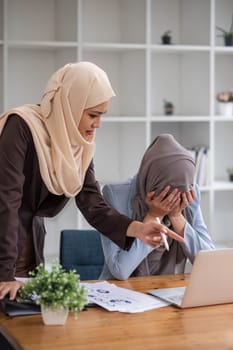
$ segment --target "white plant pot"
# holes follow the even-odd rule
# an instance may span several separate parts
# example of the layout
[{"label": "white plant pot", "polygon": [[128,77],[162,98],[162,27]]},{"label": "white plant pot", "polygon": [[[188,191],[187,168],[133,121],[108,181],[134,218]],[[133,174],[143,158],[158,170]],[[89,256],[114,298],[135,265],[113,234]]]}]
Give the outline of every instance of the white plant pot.
[{"label": "white plant pot", "polygon": [[65,308],[61,306],[56,309],[43,305],[41,305],[41,308],[42,318],[45,325],[64,325],[67,319],[69,311],[68,308]]},{"label": "white plant pot", "polygon": [[219,114],[223,116],[233,116],[233,102],[219,102],[218,105]]}]

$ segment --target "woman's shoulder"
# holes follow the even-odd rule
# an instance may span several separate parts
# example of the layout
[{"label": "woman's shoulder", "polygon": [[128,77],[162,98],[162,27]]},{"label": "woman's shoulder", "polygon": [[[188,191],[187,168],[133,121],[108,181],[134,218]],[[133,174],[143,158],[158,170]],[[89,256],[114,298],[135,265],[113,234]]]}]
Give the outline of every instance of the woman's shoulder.
[{"label": "woman's shoulder", "polygon": [[121,182],[115,182],[107,184],[106,183],[103,187],[103,191],[106,190],[107,190],[111,189],[115,191],[118,190],[124,190],[131,187],[133,182],[133,179],[135,178],[130,178],[125,181]]},{"label": "woman's shoulder", "polygon": [[31,133],[29,127],[25,121],[17,114],[13,113],[8,116],[6,123],[4,127],[4,129],[9,133],[13,133],[11,134],[15,136],[13,137],[21,136],[19,135],[27,136],[31,137]]},{"label": "woman's shoulder", "polygon": [[197,183],[193,183],[195,184],[193,185],[196,196],[199,201],[200,199],[200,188],[198,184]]},{"label": "woman's shoulder", "polygon": [[128,204],[133,192],[135,183],[135,179],[134,177],[122,182],[120,182],[112,183],[104,185],[102,190],[104,198],[108,203],[110,205],[122,213],[124,213],[128,211]]},{"label": "woman's shoulder", "polygon": [[189,207],[192,211],[196,211],[200,206],[201,197],[199,185],[196,182],[193,186],[195,193],[195,199],[190,203]]},{"label": "woman's shoulder", "polygon": [[121,182],[117,182],[106,184],[104,185],[102,190],[105,197],[107,197],[115,195],[119,197],[120,195],[124,196],[130,192],[134,186],[135,182],[135,177],[132,177],[125,181]]}]

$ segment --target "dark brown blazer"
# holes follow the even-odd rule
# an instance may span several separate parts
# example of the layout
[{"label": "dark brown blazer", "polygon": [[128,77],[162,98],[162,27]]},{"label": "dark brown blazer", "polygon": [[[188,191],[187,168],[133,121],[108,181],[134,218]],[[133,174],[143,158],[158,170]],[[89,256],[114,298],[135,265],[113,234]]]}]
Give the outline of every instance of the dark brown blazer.
[{"label": "dark brown blazer", "polygon": [[[9,117],[0,138],[0,281],[6,281],[13,280],[15,276],[17,264],[25,253],[25,246],[31,243],[32,261],[27,262],[26,270],[29,271],[44,260],[43,254],[45,233],[44,221],[43,217],[52,217],[58,214],[64,207],[67,203],[69,199],[62,195],[55,195],[49,192],[42,179],[40,173],[38,160],[30,130],[26,123],[18,115],[13,115]],[[95,178],[94,167],[92,161],[87,171],[84,184],[80,193],[76,196],[75,200],[78,207],[84,216],[91,225],[102,233],[107,236],[123,249],[128,249],[132,242],[131,238],[126,237],[126,231],[128,226],[133,220],[120,214],[113,209],[107,206],[102,196],[99,185]],[[28,256],[23,256],[24,260],[28,260]]]}]

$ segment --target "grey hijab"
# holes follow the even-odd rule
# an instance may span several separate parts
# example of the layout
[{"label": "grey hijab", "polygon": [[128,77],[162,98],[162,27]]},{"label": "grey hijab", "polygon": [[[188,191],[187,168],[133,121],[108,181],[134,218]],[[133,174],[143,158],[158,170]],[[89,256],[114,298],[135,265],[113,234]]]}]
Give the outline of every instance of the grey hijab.
[{"label": "grey hijab", "polygon": [[[177,142],[171,134],[162,134],[153,141],[146,151],[142,159],[136,179],[136,194],[132,200],[133,218],[142,221],[148,209],[145,202],[146,196],[148,192],[154,191],[157,196],[167,185],[171,186],[171,191],[176,188],[180,189],[182,191],[189,191],[194,179],[195,167],[195,163],[191,153]],[[138,267],[135,272],[136,275],[156,274],[160,274],[160,269],[164,270],[163,264],[167,264],[169,257],[172,253],[172,245],[175,244],[176,248],[176,255],[178,250],[177,249],[177,243],[171,239],[168,239],[170,249],[168,253],[163,246],[154,250]],[[186,208],[183,213],[186,219],[191,223],[192,219],[188,208]],[[172,229],[169,222],[165,216],[164,222],[163,223],[168,225]],[[172,258],[178,261],[182,258],[178,256]],[[172,272],[168,269],[167,274]]]},{"label": "grey hijab", "polygon": [[167,185],[171,185],[171,192],[174,188],[178,188],[182,191],[189,191],[193,181],[195,170],[195,163],[191,153],[177,142],[171,134],[162,134],[153,141],[146,151],[142,159],[136,180],[136,196],[132,199],[133,214],[133,218],[139,220],[143,219],[147,211],[147,207],[145,203],[146,196],[148,192],[154,191],[157,196]]}]

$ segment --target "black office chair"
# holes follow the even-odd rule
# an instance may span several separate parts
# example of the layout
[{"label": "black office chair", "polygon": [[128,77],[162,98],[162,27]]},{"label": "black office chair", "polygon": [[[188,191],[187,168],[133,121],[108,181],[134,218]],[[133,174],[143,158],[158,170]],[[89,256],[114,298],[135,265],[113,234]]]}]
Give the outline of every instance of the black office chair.
[{"label": "black office chair", "polygon": [[62,230],[60,238],[60,263],[65,270],[68,271],[74,268],[80,276],[80,280],[98,279],[103,267],[104,261],[104,257],[100,237],[100,233],[94,229],[88,230]]}]

